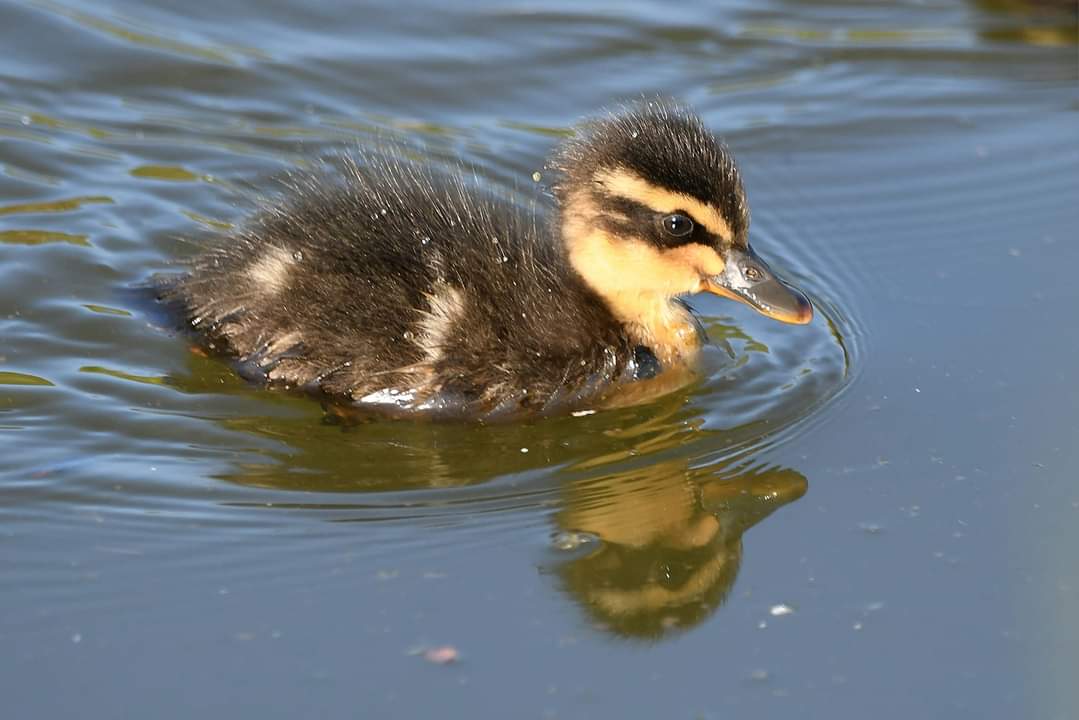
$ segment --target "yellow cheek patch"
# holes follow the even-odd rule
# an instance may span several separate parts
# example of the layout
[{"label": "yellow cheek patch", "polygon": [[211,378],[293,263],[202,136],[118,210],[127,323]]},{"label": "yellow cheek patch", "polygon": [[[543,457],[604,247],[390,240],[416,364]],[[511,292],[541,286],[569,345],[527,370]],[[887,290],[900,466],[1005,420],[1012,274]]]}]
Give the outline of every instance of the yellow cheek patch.
[{"label": "yellow cheek patch", "polygon": [[699,291],[704,278],[722,272],[724,262],[713,249],[697,244],[666,250],[660,249],[641,239],[614,237],[605,232],[593,229],[579,234],[570,234],[566,238],[572,264],[596,291],[603,296],[626,295],[647,297],[656,296],[666,301],[672,297]]},{"label": "yellow cheek patch", "polygon": [[[715,249],[701,244],[692,243],[679,247],[658,251],[662,264],[671,268],[677,268],[681,273],[690,268],[700,280],[702,285],[706,278],[721,274],[725,268],[725,262]],[[699,291],[703,287],[698,287],[693,291]]]},{"label": "yellow cheek patch", "polygon": [[642,204],[653,209],[659,213],[687,212],[710,233],[721,238],[726,242],[732,242],[733,233],[727,220],[718,209],[691,196],[661,188],[627,170],[619,169],[602,171],[596,174],[595,182],[601,185],[610,193]]}]

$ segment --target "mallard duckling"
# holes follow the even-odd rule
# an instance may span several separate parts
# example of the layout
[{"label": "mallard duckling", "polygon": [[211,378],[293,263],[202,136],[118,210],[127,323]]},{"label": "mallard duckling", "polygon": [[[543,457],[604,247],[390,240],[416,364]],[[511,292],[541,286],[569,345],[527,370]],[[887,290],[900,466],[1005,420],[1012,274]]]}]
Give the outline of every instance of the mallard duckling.
[{"label": "mallard duckling", "polygon": [[345,161],[342,172],[298,178],[281,204],[264,207],[240,229],[216,238],[185,275],[163,283],[161,297],[177,306],[208,348],[239,358],[242,368],[268,384],[312,391],[340,404],[409,413],[417,412],[471,417],[554,412],[595,400],[613,385],[692,365],[705,336],[681,298],[691,293],[710,292],[746,303],[766,315],[790,323],[808,323],[813,309],[804,295],[781,282],[748,244],[749,210],[733,156],[691,112],[658,100],[594,121],[562,146],[550,167],[556,172],[554,221],[546,228],[532,211],[411,162],[390,158]]}]

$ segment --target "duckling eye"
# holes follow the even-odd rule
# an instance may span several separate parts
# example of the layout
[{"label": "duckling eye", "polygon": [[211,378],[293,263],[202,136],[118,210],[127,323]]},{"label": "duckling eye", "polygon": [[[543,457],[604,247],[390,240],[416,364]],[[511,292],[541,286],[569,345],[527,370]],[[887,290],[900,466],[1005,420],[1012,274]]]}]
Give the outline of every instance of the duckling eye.
[{"label": "duckling eye", "polygon": [[688,216],[678,213],[665,216],[662,220],[662,225],[665,231],[670,235],[676,237],[685,237],[694,231],[694,223]]}]

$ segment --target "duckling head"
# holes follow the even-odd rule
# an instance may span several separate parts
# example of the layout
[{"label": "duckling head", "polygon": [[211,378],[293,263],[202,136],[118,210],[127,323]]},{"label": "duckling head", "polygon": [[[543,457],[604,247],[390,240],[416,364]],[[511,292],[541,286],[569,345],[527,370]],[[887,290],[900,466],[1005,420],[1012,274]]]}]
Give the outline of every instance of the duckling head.
[{"label": "duckling head", "polygon": [[620,114],[595,121],[562,148],[554,166],[562,176],[555,188],[561,211],[561,234],[572,266],[640,342],[667,362],[689,359],[699,346],[699,332],[679,297],[698,292],[711,292],[746,304],[763,314],[786,323],[805,324],[812,319],[812,307],[805,295],[782,282],[748,244],[749,210],[741,179],[731,153],[693,114],[667,102],[655,101],[637,105]]}]

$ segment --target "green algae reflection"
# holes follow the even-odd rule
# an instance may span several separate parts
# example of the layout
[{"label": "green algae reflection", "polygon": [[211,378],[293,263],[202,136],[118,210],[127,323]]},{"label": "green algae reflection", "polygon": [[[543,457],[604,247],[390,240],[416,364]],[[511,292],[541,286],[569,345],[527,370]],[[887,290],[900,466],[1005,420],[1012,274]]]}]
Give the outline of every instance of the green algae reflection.
[{"label": "green algae reflection", "polygon": [[7,371],[0,371],[0,385],[27,386],[54,386],[54,383],[44,378],[29,374]]},{"label": "green algae reflection", "polygon": [[56,243],[63,243],[80,246],[91,246],[87,235],[65,233],[53,231],[31,230],[9,230],[0,232],[0,244],[25,245],[38,245]]},{"label": "green algae reflection", "polygon": [[99,366],[84,366],[79,368],[79,372],[93,374],[103,375],[130,382],[153,385],[166,385],[166,379],[161,377],[139,375]]},{"label": "green algae reflection", "polygon": [[14,204],[0,207],[0,216],[16,214],[31,214],[60,213],[74,211],[88,204],[113,204],[113,199],[106,196],[82,196],[48,202]]},{"label": "green algae reflection", "polygon": [[147,165],[141,165],[130,170],[130,174],[134,177],[175,182],[193,182],[202,178],[198,175],[179,166]]}]

